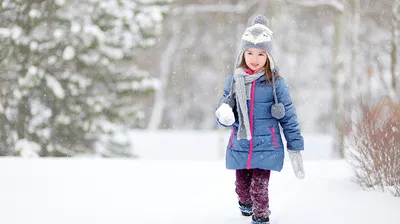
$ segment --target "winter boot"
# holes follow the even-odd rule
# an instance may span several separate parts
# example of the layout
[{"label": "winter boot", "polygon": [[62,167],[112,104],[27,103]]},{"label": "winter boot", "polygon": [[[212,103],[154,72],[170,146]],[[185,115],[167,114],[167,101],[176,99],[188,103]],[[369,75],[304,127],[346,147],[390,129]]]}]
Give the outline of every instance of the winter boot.
[{"label": "winter boot", "polygon": [[265,217],[259,218],[254,215],[252,216],[252,220],[251,224],[270,224],[269,219],[269,217]]},{"label": "winter boot", "polygon": [[251,216],[253,214],[252,209],[252,205],[250,204],[247,205],[243,204],[239,201],[240,210],[243,216]]}]

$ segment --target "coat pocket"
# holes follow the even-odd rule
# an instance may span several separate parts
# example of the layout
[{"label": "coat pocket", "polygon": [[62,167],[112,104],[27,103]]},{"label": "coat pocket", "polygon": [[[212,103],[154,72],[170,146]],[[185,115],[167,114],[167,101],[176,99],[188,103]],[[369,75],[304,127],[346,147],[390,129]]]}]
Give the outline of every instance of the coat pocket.
[{"label": "coat pocket", "polygon": [[276,149],[277,147],[278,149],[278,143],[277,145],[276,136],[275,129],[272,125],[270,128],[270,129],[272,137],[272,141]]},{"label": "coat pocket", "polygon": [[228,147],[228,148],[232,148],[233,144],[233,140],[235,131],[236,130],[236,126],[233,126],[229,142]]}]

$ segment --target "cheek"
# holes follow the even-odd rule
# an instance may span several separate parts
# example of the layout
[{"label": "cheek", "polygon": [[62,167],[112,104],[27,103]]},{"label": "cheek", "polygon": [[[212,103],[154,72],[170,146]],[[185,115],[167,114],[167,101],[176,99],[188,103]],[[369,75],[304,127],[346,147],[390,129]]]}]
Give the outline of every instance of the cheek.
[{"label": "cheek", "polygon": [[250,63],[252,63],[252,58],[247,56],[244,57],[246,65],[249,66]]},{"label": "cheek", "polygon": [[263,67],[266,63],[266,59],[267,58],[263,57],[259,59],[260,63],[260,65],[261,63]]}]

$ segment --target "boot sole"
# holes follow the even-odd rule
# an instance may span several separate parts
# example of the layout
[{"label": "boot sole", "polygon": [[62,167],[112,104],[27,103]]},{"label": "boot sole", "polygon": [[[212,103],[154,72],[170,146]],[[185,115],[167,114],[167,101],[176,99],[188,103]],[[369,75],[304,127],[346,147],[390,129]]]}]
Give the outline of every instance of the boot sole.
[{"label": "boot sole", "polygon": [[248,217],[253,215],[253,213],[251,212],[245,212],[241,211],[241,212],[243,216],[247,216]]}]

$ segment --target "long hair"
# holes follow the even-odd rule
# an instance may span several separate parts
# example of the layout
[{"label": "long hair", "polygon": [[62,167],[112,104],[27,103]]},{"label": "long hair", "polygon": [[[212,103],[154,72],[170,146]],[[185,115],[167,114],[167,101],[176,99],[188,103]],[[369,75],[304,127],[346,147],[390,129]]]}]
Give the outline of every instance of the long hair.
[{"label": "long hair", "polygon": [[[270,68],[270,61],[267,53],[267,58],[266,63],[264,67],[265,71],[266,84],[268,84],[272,82],[272,72]],[[241,62],[238,67],[245,68],[249,68],[246,63],[245,60],[244,53],[243,53]],[[281,76],[276,72],[274,75],[275,79]]]}]

